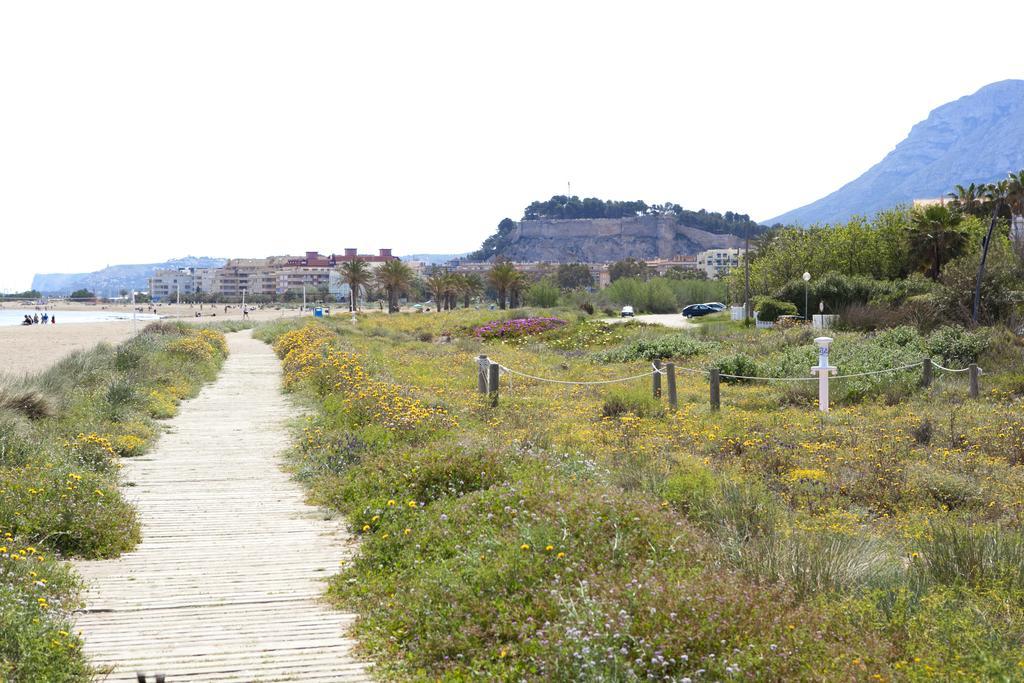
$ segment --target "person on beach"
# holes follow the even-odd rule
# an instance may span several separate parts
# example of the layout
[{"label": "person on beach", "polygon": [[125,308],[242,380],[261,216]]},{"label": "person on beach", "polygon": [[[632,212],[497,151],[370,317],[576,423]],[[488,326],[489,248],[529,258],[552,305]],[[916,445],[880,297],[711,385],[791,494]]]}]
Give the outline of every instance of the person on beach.
[{"label": "person on beach", "polygon": [[56,317],[55,315],[51,315],[50,321],[54,326],[56,323]]},{"label": "person on beach", "polygon": [[41,321],[43,325],[47,324],[49,317],[48,313],[44,312]]},{"label": "person on beach", "polygon": [[38,313],[37,313],[33,315],[33,322],[34,324],[38,324],[40,322]]}]

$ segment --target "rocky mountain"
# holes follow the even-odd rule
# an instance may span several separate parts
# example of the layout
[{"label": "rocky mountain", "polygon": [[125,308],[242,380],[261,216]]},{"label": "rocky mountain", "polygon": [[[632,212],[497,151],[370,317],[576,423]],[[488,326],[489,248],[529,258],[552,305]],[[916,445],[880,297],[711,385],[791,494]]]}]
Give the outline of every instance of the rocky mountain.
[{"label": "rocky mountain", "polygon": [[100,296],[116,296],[123,290],[145,291],[148,287],[148,279],[157,269],[198,268],[219,267],[225,263],[225,259],[191,256],[158,263],[122,265],[109,266],[101,270],[88,273],[58,274],[37,274],[33,276],[32,289],[51,295],[66,295],[77,289],[87,289]]},{"label": "rocky mountain", "polygon": [[546,219],[524,220],[515,224],[507,238],[507,243],[500,251],[500,258],[523,262],[611,262],[631,257],[639,259],[670,258],[677,255],[695,254],[708,249],[742,246],[742,238],[731,234],[718,234],[680,224],[674,215],[648,215],[618,218]]},{"label": "rocky mountain", "polygon": [[881,161],[856,179],[817,201],[763,222],[769,225],[777,223],[804,225],[843,221],[856,214],[865,215],[919,198],[937,198],[950,192],[956,184],[993,181],[1024,168],[1024,80],[1005,80],[985,86],[973,94],[943,105],[932,111],[927,118],[913,127],[907,137]]}]

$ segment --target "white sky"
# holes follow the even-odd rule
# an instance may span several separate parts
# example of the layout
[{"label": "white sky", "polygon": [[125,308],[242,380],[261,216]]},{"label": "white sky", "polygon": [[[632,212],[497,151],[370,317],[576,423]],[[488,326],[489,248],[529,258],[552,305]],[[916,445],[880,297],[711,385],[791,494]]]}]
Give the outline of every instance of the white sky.
[{"label": "white sky", "polygon": [[118,263],[158,261],[183,255],[241,256],[390,247],[398,254],[474,250],[504,216],[518,219],[525,204],[571,189],[576,195],[677,202],[690,209],[735,210],[761,220],[816,199],[860,174],[887,153],[931,109],[996,80],[1024,77],[1018,38],[1024,2],[995,2],[975,10],[961,2],[453,2],[144,2],[57,2],[0,0],[0,290],[26,289],[34,272],[87,271]]}]

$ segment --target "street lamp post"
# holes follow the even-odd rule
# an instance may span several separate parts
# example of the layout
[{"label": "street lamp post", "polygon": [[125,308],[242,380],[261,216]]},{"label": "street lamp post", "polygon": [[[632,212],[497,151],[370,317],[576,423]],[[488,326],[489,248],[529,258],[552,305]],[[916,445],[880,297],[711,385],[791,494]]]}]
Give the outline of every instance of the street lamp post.
[{"label": "street lamp post", "polygon": [[808,284],[811,277],[810,273],[805,271],[802,277],[805,283],[805,300],[804,317],[805,321],[808,320]]},{"label": "street lamp post", "polygon": [[750,224],[748,220],[745,235],[744,258],[744,324],[749,326],[749,320],[751,315],[750,294],[750,278],[749,255],[750,233]]}]

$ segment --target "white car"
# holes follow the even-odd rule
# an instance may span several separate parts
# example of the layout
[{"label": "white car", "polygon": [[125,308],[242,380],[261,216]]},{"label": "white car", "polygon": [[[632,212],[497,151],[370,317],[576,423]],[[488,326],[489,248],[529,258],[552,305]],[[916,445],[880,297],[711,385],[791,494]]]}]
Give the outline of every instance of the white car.
[{"label": "white car", "polygon": [[620,312],[620,317],[634,317],[635,313],[633,307],[626,305],[628,306],[623,306]]}]

